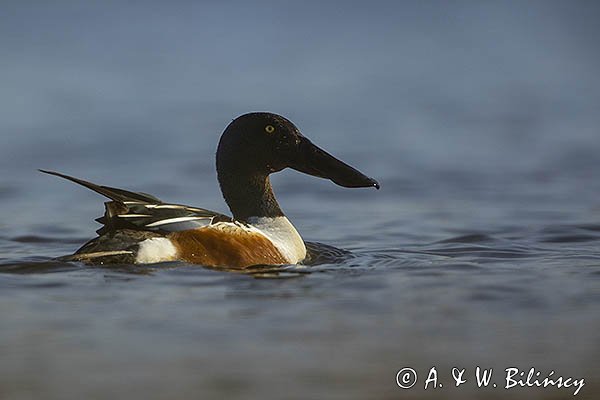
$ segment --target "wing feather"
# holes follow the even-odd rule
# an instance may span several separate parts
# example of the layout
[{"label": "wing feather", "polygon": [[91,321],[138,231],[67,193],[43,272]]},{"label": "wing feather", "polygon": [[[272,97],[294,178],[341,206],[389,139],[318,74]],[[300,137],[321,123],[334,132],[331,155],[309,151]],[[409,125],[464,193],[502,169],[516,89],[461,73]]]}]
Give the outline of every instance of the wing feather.
[{"label": "wing feather", "polygon": [[184,205],[164,203],[154,196],[145,193],[133,192],[121,189],[99,185],[77,178],[56,172],[44,170],[39,171],[60,177],[81,185],[113,200],[105,203],[105,215],[95,220],[104,225],[96,232],[100,235],[121,229],[158,232],[174,232],[206,226],[216,222],[231,221],[230,217],[213,211]]}]

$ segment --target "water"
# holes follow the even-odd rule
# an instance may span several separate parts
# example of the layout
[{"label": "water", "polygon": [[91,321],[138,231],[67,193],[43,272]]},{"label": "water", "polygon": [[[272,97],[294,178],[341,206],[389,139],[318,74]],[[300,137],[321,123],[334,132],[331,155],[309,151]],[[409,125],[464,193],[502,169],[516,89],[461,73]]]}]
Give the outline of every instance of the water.
[{"label": "water", "polygon": [[[578,398],[597,398],[600,391],[600,288],[600,148],[598,20],[600,10],[594,3],[526,2],[429,4],[421,3],[255,5],[82,3],[26,6],[19,2],[5,2],[0,18],[0,47],[3,51],[0,102],[0,390],[1,399],[130,397],[143,399],[178,398],[571,398],[574,389],[478,389],[472,380],[474,367],[493,368],[499,387],[504,369],[512,366],[586,379]],[[152,193],[165,200],[227,212],[214,177],[214,152],[220,132],[234,116],[253,110],[269,110],[289,117],[316,143],[380,181],[381,191],[342,189],[328,182],[286,170],[272,178],[281,206],[307,241],[323,243],[352,252],[342,257],[323,257],[311,265],[237,273],[177,263],[143,266],[86,266],[52,260],[71,252],[94,235],[103,199],[84,189],[36,172],[36,168],[54,169],[100,183]],[[420,374],[417,386],[407,392],[395,384],[396,371],[410,366]],[[444,388],[422,390],[430,367],[437,367]],[[455,389],[450,368],[466,368],[469,382]]]}]

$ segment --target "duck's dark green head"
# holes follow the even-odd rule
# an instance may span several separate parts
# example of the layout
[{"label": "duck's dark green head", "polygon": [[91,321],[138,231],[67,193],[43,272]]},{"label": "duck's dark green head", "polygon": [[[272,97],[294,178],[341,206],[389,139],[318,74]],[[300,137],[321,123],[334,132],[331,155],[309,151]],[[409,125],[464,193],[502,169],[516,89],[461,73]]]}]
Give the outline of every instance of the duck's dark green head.
[{"label": "duck's dark green head", "polygon": [[224,197],[236,220],[247,221],[254,217],[271,217],[284,216],[275,198],[268,178],[270,174],[289,167],[311,175],[328,179],[341,186],[348,187],[374,187],[379,189],[378,182],[332,156],[315,145],[302,135],[296,126],[284,117],[270,113],[250,113],[241,116],[232,121],[221,136],[216,155],[218,180]]},{"label": "duck's dark green head", "polygon": [[362,187],[374,187],[379,189],[379,183],[331,155],[318,147],[300,133],[299,129],[290,121],[282,116],[270,113],[261,112],[245,114],[233,120],[225,130],[220,140],[217,152],[217,171],[221,173],[227,170],[243,174],[254,174],[265,175],[282,170],[288,167],[307,174],[328,179],[341,186],[353,188]]}]

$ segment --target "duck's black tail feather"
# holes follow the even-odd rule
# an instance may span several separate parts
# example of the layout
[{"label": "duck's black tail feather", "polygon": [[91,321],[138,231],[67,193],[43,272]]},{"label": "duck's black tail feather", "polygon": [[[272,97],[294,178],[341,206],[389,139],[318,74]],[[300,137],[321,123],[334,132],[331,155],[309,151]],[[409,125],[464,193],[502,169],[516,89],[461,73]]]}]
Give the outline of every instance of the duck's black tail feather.
[{"label": "duck's black tail feather", "polygon": [[121,203],[129,201],[157,204],[163,203],[162,201],[154,196],[143,193],[129,191],[121,189],[99,185],[77,178],[57,172],[47,170],[39,169],[40,172],[60,177],[76,183],[96,192],[103,195],[112,200]]},{"label": "duck's black tail feather", "polygon": [[[53,171],[41,170],[41,172],[60,177],[81,185],[105,196],[112,200],[105,203],[105,215],[95,220],[104,225],[96,232],[101,236],[107,233],[113,233],[120,230],[164,232],[170,232],[196,228],[206,226],[214,222],[225,221],[231,221],[230,217],[216,212],[204,209],[175,204],[167,204],[155,197],[144,193],[132,192],[126,190],[99,185],[83,180]],[[103,247],[102,251],[107,250]]]}]

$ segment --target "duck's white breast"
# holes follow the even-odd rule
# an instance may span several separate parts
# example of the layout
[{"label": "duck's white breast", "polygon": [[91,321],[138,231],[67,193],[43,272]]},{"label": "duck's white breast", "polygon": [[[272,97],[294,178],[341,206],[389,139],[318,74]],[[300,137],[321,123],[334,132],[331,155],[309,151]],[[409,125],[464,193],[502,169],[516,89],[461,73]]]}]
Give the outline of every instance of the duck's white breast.
[{"label": "duck's white breast", "polygon": [[305,259],[306,255],[306,248],[303,240],[295,228],[285,216],[279,217],[252,217],[247,220],[250,224],[264,235],[273,243],[282,255],[287,259],[290,264],[295,264]]}]

